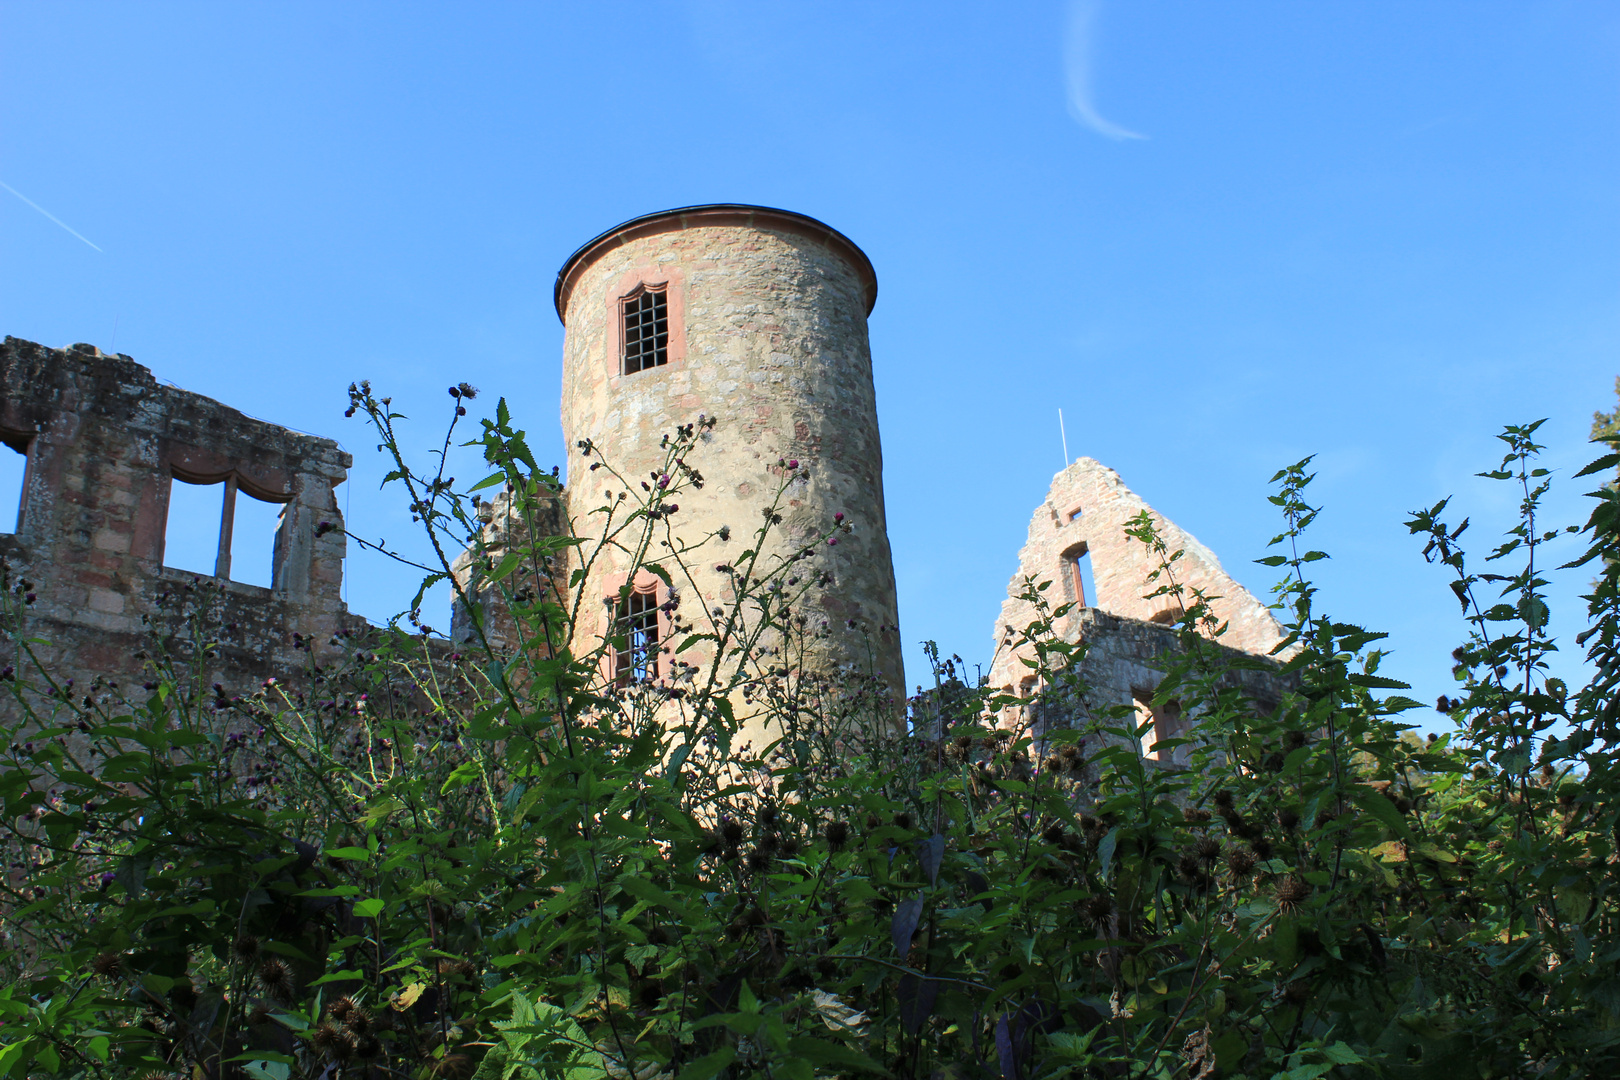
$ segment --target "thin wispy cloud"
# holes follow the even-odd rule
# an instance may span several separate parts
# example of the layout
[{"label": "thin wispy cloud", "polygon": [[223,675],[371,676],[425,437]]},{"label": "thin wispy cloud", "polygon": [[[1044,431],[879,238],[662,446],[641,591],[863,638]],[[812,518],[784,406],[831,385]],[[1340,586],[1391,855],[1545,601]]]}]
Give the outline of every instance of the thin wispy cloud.
[{"label": "thin wispy cloud", "polygon": [[1116,140],[1145,139],[1149,136],[1129,130],[1102,117],[1095,106],[1093,90],[1093,66],[1095,25],[1101,6],[1099,0],[1071,0],[1064,42],[1064,65],[1068,108],[1075,120],[1105,137]]},{"label": "thin wispy cloud", "polygon": [[72,235],[97,251],[102,252],[101,248],[43,208],[0,180],[0,186],[30,207]]}]

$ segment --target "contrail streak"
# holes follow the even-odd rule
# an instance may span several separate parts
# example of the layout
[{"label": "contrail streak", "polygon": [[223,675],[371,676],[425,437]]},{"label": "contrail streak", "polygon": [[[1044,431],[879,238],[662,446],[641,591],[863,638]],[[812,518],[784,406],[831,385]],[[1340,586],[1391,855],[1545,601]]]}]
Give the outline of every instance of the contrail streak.
[{"label": "contrail streak", "polygon": [[95,250],[104,253],[102,249],[78,232],[34,202],[0,180],[0,187],[11,193],[23,202]]}]

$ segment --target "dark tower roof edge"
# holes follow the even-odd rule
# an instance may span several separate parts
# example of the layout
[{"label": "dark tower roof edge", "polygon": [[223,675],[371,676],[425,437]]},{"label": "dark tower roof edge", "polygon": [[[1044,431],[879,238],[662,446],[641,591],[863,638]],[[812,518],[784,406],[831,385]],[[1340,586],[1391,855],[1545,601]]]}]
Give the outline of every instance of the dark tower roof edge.
[{"label": "dark tower roof edge", "polygon": [[817,241],[846,258],[861,278],[866,295],[868,316],[875,305],[877,290],[876,274],[869,258],[856,244],[843,234],[815,218],[791,211],[747,204],[708,204],[666,210],[640,216],[621,223],[587,242],[570,255],[558,272],[554,293],[554,303],[560,319],[566,324],[566,311],[576,271],[609,249],[648,235],[706,225],[746,225],[792,233]]}]

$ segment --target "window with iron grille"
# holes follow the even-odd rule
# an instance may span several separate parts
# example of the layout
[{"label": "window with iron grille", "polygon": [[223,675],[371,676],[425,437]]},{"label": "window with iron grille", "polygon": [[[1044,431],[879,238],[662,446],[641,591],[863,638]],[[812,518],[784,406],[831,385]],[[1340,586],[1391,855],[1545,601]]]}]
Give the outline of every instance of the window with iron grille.
[{"label": "window with iron grille", "polygon": [[658,672],[657,652],[658,644],[658,606],[655,592],[632,592],[620,605],[618,633],[625,638],[625,647],[618,651],[615,662],[615,679],[622,686],[657,678]]},{"label": "window with iron grille", "polygon": [[644,289],[621,301],[624,346],[623,371],[626,375],[666,364],[668,360],[669,325],[667,298],[664,290]]}]

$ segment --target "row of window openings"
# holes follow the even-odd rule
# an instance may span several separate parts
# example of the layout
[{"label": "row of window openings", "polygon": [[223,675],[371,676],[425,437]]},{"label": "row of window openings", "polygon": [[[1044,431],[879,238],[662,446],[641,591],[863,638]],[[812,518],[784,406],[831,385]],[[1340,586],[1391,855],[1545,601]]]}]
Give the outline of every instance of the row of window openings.
[{"label": "row of window openings", "polygon": [[[264,587],[271,587],[276,538],[288,504],[262,501],[237,488],[233,480],[207,484],[191,484],[176,477],[171,479],[163,558],[164,566]],[[14,532],[20,527],[27,467],[27,454],[7,440],[0,449],[0,506],[16,507],[5,531]]]}]

